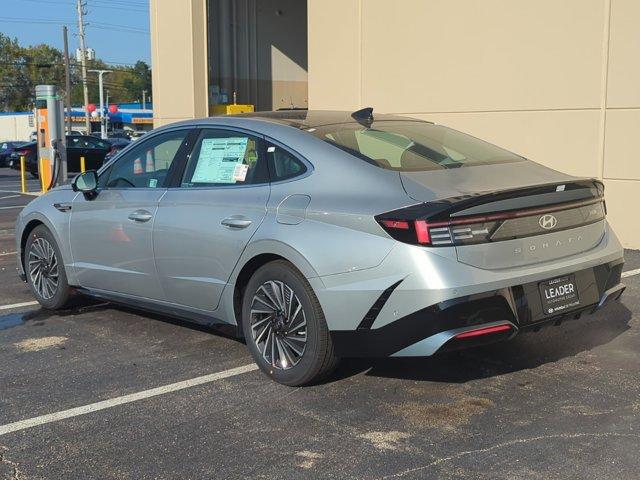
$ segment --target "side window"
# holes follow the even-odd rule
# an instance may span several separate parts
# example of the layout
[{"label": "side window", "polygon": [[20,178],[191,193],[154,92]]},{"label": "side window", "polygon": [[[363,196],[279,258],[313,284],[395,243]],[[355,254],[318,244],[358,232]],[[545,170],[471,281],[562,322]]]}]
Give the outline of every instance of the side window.
[{"label": "side window", "polygon": [[67,136],[66,139],[66,144],[67,148],[81,148],[80,143],[79,145],[80,138],[78,137],[73,137]]},{"label": "side window", "polygon": [[106,142],[98,139],[95,140],[93,140],[93,145],[89,148],[108,149],[109,149],[111,145]]},{"label": "side window", "polygon": [[164,186],[167,175],[179,149],[187,136],[188,130],[181,130],[155,136],[148,140],[144,141],[118,160],[110,169],[105,188],[160,188]]},{"label": "side window", "polygon": [[262,153],[262,140],[247,134],[225,130],[204,129],[194,147],[186,167],[181,184],[183,188],[235,185],[243,185],[264,183],[268,182],[268,169]]},{"label": "side window", "polygon": [[269,144],[267,147],[267,154],[271,163],[271,172],[272,182],[288,179],[302,174],[306,172],[307,168],[300,160],[282,148],[274,145]]}]

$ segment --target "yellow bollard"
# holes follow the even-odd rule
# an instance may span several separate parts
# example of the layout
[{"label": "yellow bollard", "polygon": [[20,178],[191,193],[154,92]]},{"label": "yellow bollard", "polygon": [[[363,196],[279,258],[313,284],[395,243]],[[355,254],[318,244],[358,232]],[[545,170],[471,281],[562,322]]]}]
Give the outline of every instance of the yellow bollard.
[{"label": "yellow bollard", "polygon": [[85,171],[85,158],[86,157],[82,156],[80,158],[80,169],[81,173],[84,173]]},{"label": "yellow bollard", "polygon": [[42,193],[46,193],[46,189],[44,181],[44,159],[40,159],[39,164],[39,178],[41,186],[41,191]]},{"label": "yellow bollard", "polygon": [[26,161],[24,155],[23,155],[21,157],[20,155],[20,160],[21,182],[21,189],[22,193],[26,193],[27,192],[26,181]]}]

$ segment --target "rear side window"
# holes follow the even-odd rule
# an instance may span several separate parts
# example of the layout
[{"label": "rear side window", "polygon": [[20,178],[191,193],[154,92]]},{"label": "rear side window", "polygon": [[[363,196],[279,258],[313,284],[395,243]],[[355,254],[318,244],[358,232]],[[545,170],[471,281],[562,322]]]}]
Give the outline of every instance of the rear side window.
[{"label": "rear side window", "polygon": [[268,182],[268,168],[262,152],[262,139],[240,132],[226,130],[204,129],[201,134],[188,160],[181,184],[182,188],[260,184]]},{"label": "rear side window", "polygon": [[268,143],[267,150],[267,154],[270,164],[271,177],[272,181],[280,181],[295,177],[306,172],[306,166],[298,159],[283,148]]},{"label": "rear side window", "polygon": [[375,121],[368,127],[356,122],[321,126],[315,129],[312,133],[319,138],[369,163],[385,169],[400,171],[414,171],[435,170],[476,165],[483,165],[524,161],[522,157],[501,148],[455,130],[442,126],[419,121]]}]

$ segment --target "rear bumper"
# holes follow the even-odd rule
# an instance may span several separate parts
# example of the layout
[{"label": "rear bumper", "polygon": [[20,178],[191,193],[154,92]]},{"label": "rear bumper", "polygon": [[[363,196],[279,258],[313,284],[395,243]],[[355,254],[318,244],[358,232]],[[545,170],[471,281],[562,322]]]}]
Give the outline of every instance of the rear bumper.
[{"label": "rear bumper", "polygon": [[[538,286],[539,280],[443,301],[412,313],[379,328],[360,328],[353,330],[331,330],[332,340],[338,356],[349,357],[379,357],[392,356],[403,357],[428,356],[437,352],[479,345],[512,338],[521,331],[536,330],[547,324],[559,324],[566,320],[579,318],[584,314],[592,313],[612,301],[619,299],[626,287],[620,283],[624,260],[619,259],[574,272],[581,304],[556,316],[544,314]],[[485,335],[480,329],[491,328]]]}]

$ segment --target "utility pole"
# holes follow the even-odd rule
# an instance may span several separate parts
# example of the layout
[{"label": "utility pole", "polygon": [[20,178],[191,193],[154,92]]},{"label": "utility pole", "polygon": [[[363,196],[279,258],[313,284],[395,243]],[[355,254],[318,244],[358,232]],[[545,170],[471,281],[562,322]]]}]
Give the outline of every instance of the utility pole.
[{"label": "utility pole", "polygon": [[142,109],[146,109],[146,96],[147,90],[143,90],[142,93]]},{"label": "utility pole", "polygon": [[103,75],[106,74],[111,73],[111,70],[88,70],[94,73],[98,73],[99,77],[99,95],[100,105],[99,107],[100,117],[101,139],[107,139],[107,136],[104,119],[105,119],[104,110],[104,100],[103,79]]},{"label": "utility pole", "polygon": [[86,134],[90,134],[91,130],[89,113],[87,107],[89,102],[88,95],[86,60],[86,47],[85,42],[84,19],[85,12],[84,9],[85,3],[81,0],[77,0],[78,25],[80,42],[81,58],[81,67],[84,97],[85,121]]},{"label": "utility pole", "polygon": [[67,133],[71,135],[72,129],[71,95],[70,74],[70,66],[68,46],[68,30],[66,24],[63,27],[64,51],[65,73],[65,89],[66,93],[65,97],[66,115]]},{"label": "utility pole", "polygon": [[[108,110],[110,103],[110,97],[108,88],[106,91],[106,101],[105,105]],[[107,132],[108,132],[109,124],[109,115],[107,114],[105,123]]]}]

